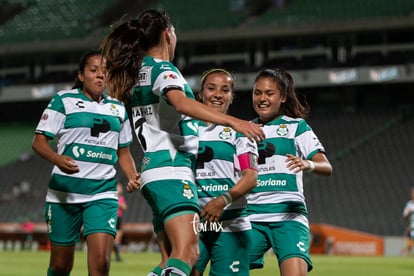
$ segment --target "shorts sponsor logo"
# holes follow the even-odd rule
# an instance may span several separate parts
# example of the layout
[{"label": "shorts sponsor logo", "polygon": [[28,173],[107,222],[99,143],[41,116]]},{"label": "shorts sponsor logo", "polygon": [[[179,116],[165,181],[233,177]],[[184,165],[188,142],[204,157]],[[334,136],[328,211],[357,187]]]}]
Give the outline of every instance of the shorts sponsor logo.
[{"label": "shorts sponsor logo", "polygon": [[275,169],[275,166],[266,167],[262,166],[259,167],[259,172],[266,172],[275,171],[276,167]]},{"label": "shorts sponsor logo", "polygon": [[304,252],[307,250],[303,247],[305,246],[304,242],[300,241],[299,241],[296,246],[298,247],[300,251]]},{"label": "shorts sponsor logo", "polygon": [[233,262],[229,267],[234,273],[239,272],[239,268],[237,267],[240,263],[240,261],[236,260],[237,261],[233,261]]},{"label": "shorts sponsor logo", "polygon": [[108,221],[109,226],[113,229],[115,229],[115,223],[116,225],[115,220],[116,219],[112,218],[109,220]]}]

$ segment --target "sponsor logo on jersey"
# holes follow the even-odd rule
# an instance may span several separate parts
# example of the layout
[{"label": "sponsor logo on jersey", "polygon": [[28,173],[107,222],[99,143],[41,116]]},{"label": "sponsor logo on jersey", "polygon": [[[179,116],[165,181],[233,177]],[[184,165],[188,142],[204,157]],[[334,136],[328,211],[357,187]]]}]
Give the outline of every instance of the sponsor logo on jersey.
[{"label": "sponsor logo on jersey", "polygon": [[314,136],[313,138],[312,136],[313,143],[314,141],[314,146],[317,147],[322,147],[322,146],[318,138]]},{"label": "sponsor logo on jersey", "polygon": [[171,70],[171,66],[167,64],[161,64],[160,69],[163,70]]},{"label": "sponsor logo on jersey", "polygon": [[90,135],[93,137],[99,137],[100,132],[101,133],[105,133],[111,130],[111,126],[110,122],[105,119],[99,118],[94,118],[93,121],[93,126],[90,130]]},{"label": "sponsor logo on jersey", "polygon": [[285,136],[287,135],[289,131],[286,125],[285,124],[281,124],[277,130],[278,131],[276,131],[279,136]]},{"label": "sponsor logo on jersey", "polygon": [[98,140],[92,139],[85,139],[84,142],[89,144],[98,145],[106,145],[106,143],[107,142]]},{"label": "sponsor logo on jersey", "polygon": [[178,79],[178,76],[176,74],[172,73],[167,73],[169,74],[164,74],[163,79],[166,80]]},{"label": "sponsor logo on jersey", "polygon": [[287,181],[285,180],[278,180],[270,178],[266,180],[258,180],[257,187],[261,187],[278,186],[283,186],[283,187],[287,185]]},{"label": "sponsor logo on jersey", "polygon": [[232,135],[231,130],[230,128],[226,127],[219,133],[219,138],[223,140],[227,140],[231,138]]},{"label": "sponsor logo on jersey", "polygon": [[85,106],[83,101],[79,101],[75,103],[76,106],[81,109],[85,108]]},{"label": "sponsor logo on jersey", "polygon": [[216,176],[216,172],[214,171],[200,171],[202,172],[197,172],[197,177],[212,177]]},{"label": "sponsor logo on jersey", "polygon": [[48,118],[48,114],[46,113],[44,113],[41,118],[41,120],[47,120]]},{"label": "sponsor logo on jersey", "polygon": [[150,158],[146,157],[144,157],[142,163],[142,167],[144,168],[149,164],[150,160]]},{"label": "sponsor logo on jersey", "polygon": [[86,157],[91,158],[97,159],[112,160],[113,158],[112,154],[108,154],[101,151],[102,152],[97,152],[90,150],[87,151],[83,148],[78,146],[74,146],[72,149],[72,151],[73,155],[77,158],[86,154]]},{"label": "sponsor logo on jersey", "polygon": [[211,184],[199,186],[198,190],[199,192],[203,191],[208,192],[225,191],[228,191],[229,189],[228,185],[226,184],[222,185],[216,184],[217,185],[213,184],[209,183]]},{"label": "sponsor logo on jersey", "polygon": [[270,157],[274,155],[276,151],[276,149],[275,145],[270,142],[266,141],[263,141],[258,144],[259,155],[258,164],[266,164],[266,158]]}]

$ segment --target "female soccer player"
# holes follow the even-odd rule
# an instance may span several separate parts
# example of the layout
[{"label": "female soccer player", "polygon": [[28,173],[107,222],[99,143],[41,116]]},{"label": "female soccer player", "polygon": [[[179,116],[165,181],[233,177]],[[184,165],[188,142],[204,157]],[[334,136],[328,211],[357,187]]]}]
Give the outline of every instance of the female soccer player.
[{"label": "female soccer player", "polygon": [[[51,247],[51,257],[47,275],[68,275],[73,268],[75,245],[79,242],[81,226],[83,225],[83,235],[86,240],[88,252],[88,275],[101,276],[109,275],[111,252],[116,231],[118,204],[118,197],[115,178],[116,172],[115,166],[117,161],[129,180],[128,184],[131,188],[139,186],[139,180],[128,146],[132,141],[132,134],[130,124],[125,107],[121,102],[104,94],[105,80],[101,54],[97,51],[88,51],[81,57],[77,79],[73,89],[60,91],[52,99],[40,119],[32,145],[35,152],[54,165],[50,180],[46,198],[45,215]],[[50,139],[58,139],[57,150],[48,143]]]},{"label": "female soccer player", "polygon": [[260,72],[256,77],[252,95],[254,109],[259,116],[255,121],[263,124],[263,129],[266,135],[266,139],[259,143],[258,182],[257,187],[248,195],[248,204],[249,218],[252,224],[252,231],[251,268],[263,268],[263,255],[268,249],[272,248],[279,262],[281,276],[305,275],[313,268],[309,254],[310,240],[309,225],[303,189],[303,172],[329,176],[332,172],[332,167],[326,156],[324,148],[315,134],[304,119],[308,113],[308,109],[300,103],[296,95],[292,76],[286,71],[279,69],[267,69]]},{"label": "female soccer player", "polygon": [[[201,216],[202,220],[199,227],[200,235],[200,256],[191,275],[201,275],[210,260],[210,275],[235,275],[244,276],[249,275],[249,239],[248,232],[252,229],[246,213],[247,200],[245,195],[257,185],[257,144],[251,142],[243,135],[237,133],[229,127],[204,122],[200,122],[199,131],[199,150],[196,171],[196,180],[200,205],[202,209]],[[234,96],[234,78],[229,72],[223,69],[218,68],[207,71],[201,79],[201,90],[198,94],[199,100],[206,105],[222,113],[227,113]]]},{"label": "female soccer player", "polygon": [[101,46],[105,58],[109,90],[113,96],[131,105],[134,129],[144,153],[141,169],[141,192],[152,207],[154,229],[162,252],[168,252],[159,266],[154,269],[152,275],[172,273],[176,275],[188,275],[198,258],[198,234],[194,232],[193,225],[198,219],[199,207],[193,172],[198,146],[198,125],[194,118],[229,126],[255,140],[264,139],[263,133],[259,125],[236,118],[219,112],[196,101],[190,87],[176,67],[172,64],[177,40],[174,27],[166,13],[155,10],[147,10],[140,14],[138,18],[127,21],[114,28],[104,40]]}]

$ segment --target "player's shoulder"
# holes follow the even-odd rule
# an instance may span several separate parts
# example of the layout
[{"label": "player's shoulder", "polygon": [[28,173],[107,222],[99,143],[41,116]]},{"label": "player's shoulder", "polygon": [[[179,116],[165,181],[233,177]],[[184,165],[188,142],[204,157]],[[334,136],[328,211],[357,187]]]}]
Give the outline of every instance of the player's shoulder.
[{"label": "player's shoulder", "polygon": [[178,71],[174,64],[169,61],[164,60],[155,58],[151,58],[149,61],[148,58],[144,64],[145,65],[149,65],[151,66],[153,70],[164,71]]},{"label": "player's shoulder", "polygon": [[103,94],[102,95],[107,103],[109,103],[117,105],[124,106],[124,103],[117,99],[105,93]]},{"label": "player's shoulder", "polygon": [[282,115],[280,119],[286,123],[299,124],[303,124],[307,122],[302,118],[298,118],[292,117],[286,115]]},{"label": "player's shoulder", "polygon": [[56,95],[60,97],[71,96],[78,95],[80,93],[78,89],[76,88],[74,89],[64,89],[57,92]]}]

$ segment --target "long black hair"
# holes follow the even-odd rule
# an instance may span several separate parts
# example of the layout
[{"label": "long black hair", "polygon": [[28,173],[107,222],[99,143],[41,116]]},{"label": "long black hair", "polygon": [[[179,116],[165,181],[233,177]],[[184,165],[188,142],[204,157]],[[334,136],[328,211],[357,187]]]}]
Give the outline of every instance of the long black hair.
[{"label": "long black hair", "polygon": [[139,77],[139,72],[143,58],[146,52],[153,47],[159,44],[163,31],[172,27],[171,21],[165,12],[151,9],[141,13],[137,19],[129,20],[115,27],[108,36],[106,36],[101,45],[101,49],[106,62],[107,84],[109,89],[110,95],[126,103],[130,101],[130,90],[138,83]]}]

